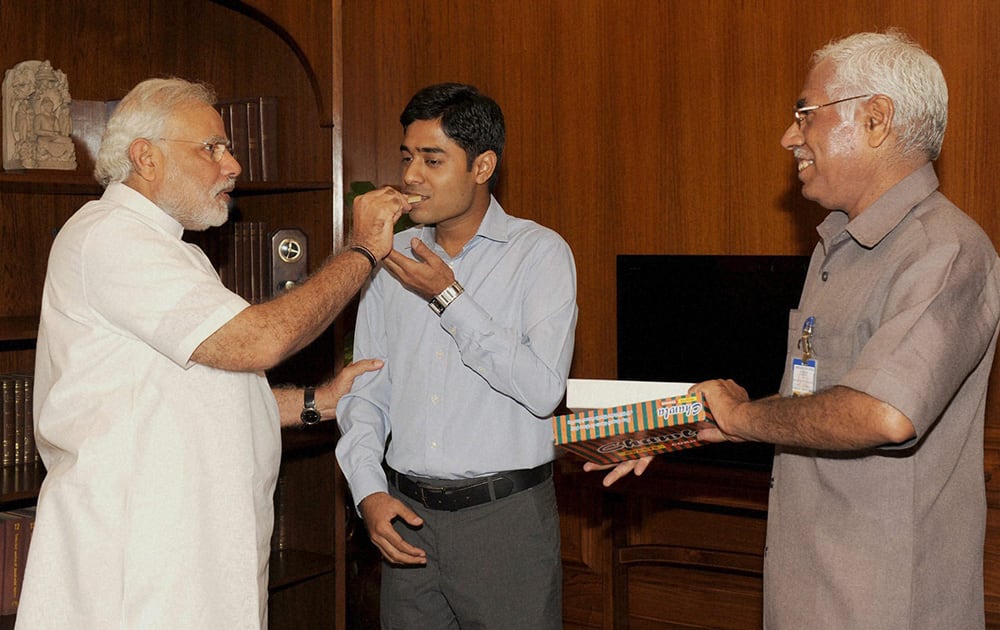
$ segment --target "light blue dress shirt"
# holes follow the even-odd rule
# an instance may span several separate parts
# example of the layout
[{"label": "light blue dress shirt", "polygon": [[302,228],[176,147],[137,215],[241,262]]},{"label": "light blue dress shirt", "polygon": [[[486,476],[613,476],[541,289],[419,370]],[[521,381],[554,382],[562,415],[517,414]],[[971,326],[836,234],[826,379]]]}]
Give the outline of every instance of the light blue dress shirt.
[{"label": "light blue dress shirt", "polygon": [[453,259],[436,244],[434,227],[415,227],[396,235],[394,249],[413,257],[409,241],[416,235],[450,266],[465,291],[438,318],[422,298],[403,287],[388,271],[380,270],[362,293],[355,334],[354,359],[383,358],[386,364],[381,371],[361,375],[337,407],[337,418],[343,435],[335,450],[357,504],[371,493],[388,491],[382,466],[383,452],[388,465],[403,474],[442,479],[472,478],[507,470],[536,467],[555,458],[550,416],[563,397],[572,357],[577,316],[575,263],[569,246],[557,233],[534,222],[509,216],[493,197],[477,233]]}]

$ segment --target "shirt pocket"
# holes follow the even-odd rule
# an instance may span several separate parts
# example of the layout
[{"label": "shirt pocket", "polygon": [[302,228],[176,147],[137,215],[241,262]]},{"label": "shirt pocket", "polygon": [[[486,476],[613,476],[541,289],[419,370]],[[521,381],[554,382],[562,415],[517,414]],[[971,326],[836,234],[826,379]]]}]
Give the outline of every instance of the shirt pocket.
[{"label": "shirt pocket", "polygon": [[[810,358],[816,361],[816,392],[823,391],[837,385],[852,366],[852,350],[854,343],[854,335],[835,330],[823,329],[821,317],[817,321],[810,336],[811,352]],[[809,315],[799,309],[792,309],[789,313],[787,336],[785,368],[780,391],[781,396],[791,396],[791,371],[792,359],[803,358],[803,348],[799,347],[803,336],[803,324]]]}]

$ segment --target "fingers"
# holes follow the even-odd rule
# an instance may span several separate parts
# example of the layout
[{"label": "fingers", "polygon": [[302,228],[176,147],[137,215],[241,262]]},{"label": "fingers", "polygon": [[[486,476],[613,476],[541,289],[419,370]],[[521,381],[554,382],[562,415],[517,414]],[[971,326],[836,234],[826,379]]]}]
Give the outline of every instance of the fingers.
[{"label": "fingers", "polygon": [[346,366],[334,377],[316,388],[316,403],[321,412],[322,417],[328,419],[336,417],[336,408],[341,397],[350,392],[357,377],[366,372],[376,371],[384,365],[383,361],[376,359],[363,359]]},{"label": "fingers", "polygon": [[411,206],[403,194],[389,187],[383,187],[356,197],[353,202],[352,241],[366,247],[379,259],[383,258],[391,251],[394,225],[404,211],[409,211]]},{"label": "fingers", "polygon": [[637,462],[633,470],[633,474],[636,476],[641,476],[649,466],[653,460],[652,456],[641,457]]},{"label": "fingers", "polygon": [[412,264],[413,261],[393,248],[383,260],[383,267],[395,276],[399,277],[403,270],[405,265]]},{"label": "fingers", "polygon": [[365,498],[359,506],[371,539],[389,562],[400,564],[426,564],[426,551],[407,543],[395,529],[391,523],[398,517],[411,527],[418,527],[424,523],[419,516],[400,501],[381,491]]},{"label": "fingers", "polygon": [[411,247],[415,255],[419,260],[426,261],[430,260],[432,257],[440,260],[438,256],[431,251],[419,238],[415,237],[411,239]]},{"label": "fingers", "polygon": [[362,373],[374,371],[381,369],[384,364],[383,360],[371,358],[373,359],[364,359],[356,361],[344,367],[339,376],[343,376],[344,378],[348,378],[352,381]]},{"label": "fingers", "polygon": [[402,284],[415,293],[429,300],[449,286],[455,281],[454,271],[437,255],[419,239],[415,237],[411,241],[411,246],[415,259],[395,250],[390,251],[383,261],[383,267],[387,270]]},{"label": "fingers", "polygon": [[418,260],[426,264],[429,269],[434,271],[439,277],[450,277],[451,279],[448,284],[454,281],[454,274],[448,264],[421,240],[417,237],[411,238],[411,247],[414,254]]},{"label": "fingers", "polygon": [[427,562],[426,555],[423,550],[412,546],[407,543],[392,529],[392,534],[389,536],[378,536],[373,534],[371,538],[373,542],[379,549],[385,559],[391,563],[398,564],[421,565]]},{"label": "fingers", "polygon": [[586,472],[605,470],[614,467],[602,480],[602,484],[606,487],[610,486],[620,479],[632,473],[638,476],[642,475],[653,460],[653,456],[646,456],[639,459],[627,460],[617,464],[599,464],[591,462],[586,462],[583,467]]},{"label": "fingers", "polygon": [[418,527],[422,525],[423,521],[421,517],[402,502],[397,501],[398,506],[397,508],[396,515],[404,520],[409,525],[413,527]]},{"label": "fingers", "polygon": [[609,487],[633,470],[635,466],[634,459],[618,465],[607,474],[602,481],[603,487]]}]

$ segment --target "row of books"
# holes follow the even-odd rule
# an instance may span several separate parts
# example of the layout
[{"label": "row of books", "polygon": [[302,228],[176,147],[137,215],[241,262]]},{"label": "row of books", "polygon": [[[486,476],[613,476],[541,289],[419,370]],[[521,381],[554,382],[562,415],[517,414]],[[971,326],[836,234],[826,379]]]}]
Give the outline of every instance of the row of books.
[{"label": "row of books", "polygon": [[257,97],[221,100],[216,105],[223,119],[227,134],[233,145],[233,153],[243,170],[237,181],[254,182],[272,181],[277,179],[277,97],[257,96]]},{"label": "row of books", "polygon": [[108,119],[120,100],[100,101],[73,99],[70,104],[72,127],[71,137],[75,139],[77,163],[86,171],[91,171],[96,163],[97,156],[104,130]]},{"label": "row of books", "polygon": [[229,221],[221,227],[203,232],[189,234],[187,239],[199,245],[216,267],[223,283],[227,288],[243,297],[253,305],[268,300],[273,294],[270,278],[271,256],[270,238],[267,224],[263,222],[245,221]]},{"label": "row of books", "polygon": [[[221,100],[215,105],[223,119],[226,133],[233,145],[233,153],[243,170],[237,181],[248,182],[277,181],[277,127],[278,97],[258,96],[252,97]],[[84,169],[93,169],[106,123],[120,100],[101,101],[73,100],[70,106],[73,129],[72,134],[82,155],[77,155],[77,159]]]},{"label": "row of books", "polygon": [[35,506],[22,509],[0,512],[0,557],[2,557],[2,571],[0,571],[0,615],[8,615],[16,612],[20,597],[28,549],[35,524]]},{"label": "row of books", "polygon": [[33,401],[33,378],[32,374],[15,373],[13,374],[0,374],[0,389],[2,393],[3,422],[2,427],[2,466],[34,463],[39,457],[35,445],[32,407]]}]

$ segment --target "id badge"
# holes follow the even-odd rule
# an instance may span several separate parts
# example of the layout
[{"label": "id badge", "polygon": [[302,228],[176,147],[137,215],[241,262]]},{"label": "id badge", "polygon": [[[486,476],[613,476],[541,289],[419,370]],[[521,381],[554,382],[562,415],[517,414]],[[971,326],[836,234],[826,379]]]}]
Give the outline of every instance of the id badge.
[{"label": "id badge", "polygon": [[815,359],[792,358],[792,396],[806,396],[813,395],[816,391],[816,375],[817,365]]}]

